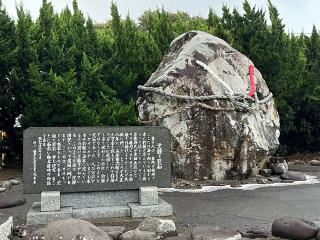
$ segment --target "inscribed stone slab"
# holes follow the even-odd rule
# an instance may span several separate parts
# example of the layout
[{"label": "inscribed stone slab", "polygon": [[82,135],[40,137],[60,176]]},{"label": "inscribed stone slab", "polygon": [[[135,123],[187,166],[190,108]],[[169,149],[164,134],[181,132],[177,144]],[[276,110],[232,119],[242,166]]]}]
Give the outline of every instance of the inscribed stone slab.
[{"label": "inscribed stone slab", "polygon": [[142,186],[170,187],[171,164],[170,135],[167,128],[155,127],[44,127],[38,128],[30,128],[24,131],[24,143],[23,147],[24,165],[24,193],[39,193],[43,191],[79,192],[131,189],[137,189]]}]

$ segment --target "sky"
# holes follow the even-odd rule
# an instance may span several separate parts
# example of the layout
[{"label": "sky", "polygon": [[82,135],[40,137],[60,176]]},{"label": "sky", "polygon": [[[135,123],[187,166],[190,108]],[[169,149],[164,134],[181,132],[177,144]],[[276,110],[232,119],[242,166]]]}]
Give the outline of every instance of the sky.
[{"label": "sky", "polygon": [[[221,9],[224,3],[230,8],[236,8],[241,11],[242,0],[113,0],[117,5],[121,16],[124,17],[129,13],[132,18],[137,19],[144,11],[163,6],[166,10],[173,12],[178,10],[187,12],[193,16],[200,16],[207,17],[209,7],[212,7],[218,15],[221,15]],[[298,33],[303,32],[307,34],[311,32],[313,24],[320,30],[320,13],[319,15],[320,4],[320,0],[272,0],[273,3],[277,8],[288,32]],[[110,10],[111,0],[78,0],[79,7],[85,14],[90,16],[96,23],[102,23],[109,19],[110,19]],[[2,0],[3,4],[7,10],[10,16],[16,18],[15,8],[16,4],[21,2],[25,8],[30,12],[34,19],[38,16],[42,0]],[[72,6],[72,0],[51,0],[57,12],[61,11],[65,6]],[[267,11],[267,0],[248,0],[253,5],[255,5],[259,8],[263,8]]]}]

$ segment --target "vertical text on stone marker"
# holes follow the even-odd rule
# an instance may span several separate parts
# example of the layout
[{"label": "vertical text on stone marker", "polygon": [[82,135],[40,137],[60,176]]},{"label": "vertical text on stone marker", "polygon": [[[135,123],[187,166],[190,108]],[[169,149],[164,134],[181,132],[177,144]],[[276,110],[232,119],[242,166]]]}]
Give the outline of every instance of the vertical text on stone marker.
[{"label": "vertical text on stone marker", "polygon": [[[32,143],[33,184],[37,184],[37,161],[46,161],[46,182],[47,186],[51,186],[87,184],[119,183],[137,181],[151,181],[156,179],[156,170],[162,169],[163,155],[162,143],[157,143],[154,136],[150,133],[143,132],[97,133],[45,133],[40,135]],[[102,159],[97,162],[96,159]]]}]

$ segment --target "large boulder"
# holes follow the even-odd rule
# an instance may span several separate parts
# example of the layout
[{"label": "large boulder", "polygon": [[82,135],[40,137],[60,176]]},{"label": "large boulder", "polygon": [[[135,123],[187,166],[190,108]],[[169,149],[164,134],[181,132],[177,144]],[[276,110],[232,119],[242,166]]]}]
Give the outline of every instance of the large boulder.
[{"label": "large boulder", "polygon": [[253,64],[251,60],[233,48],[226,42],[210,34],[198,31],[190,31],[178,37],[172,42],[167,54],[157,69],[143,87],[139,86],[137,102],[140,122],[145,125],[162,126],[166,127],[170,130],[172,137],[173,172],[175,176],[189,179],[207,177],[218,180],[229,178],[243,177],[258,173],[258,169],[263,166],[279,145],[279,117],[273,100],[265,81],[258,70],[255,69],[256,97],[248,97],[250,83],[249,78],[249,65]]},{"label": "large boulder", "polygon": [[315,237],[318,231],[318,227],[315,223],[299,218],[286,217],[284,218],[277,219],[273,222],[272,227],[272,234],[273,236],[287,239],[298,240],[307,240]]},{"label": "large boulder", "polygon": [[65,220],[55,221],[50,223],[43,228],[37,230],[31,234],[28,238],[28,240],[37,239],[48,239],[52,240],[71,239],[83,240],[87,239],[102,240],[114,240],[110,235],[94,225],[90,222],[78,219],[67,219]]},{"label": "large boulder", "polygon": [[287,180],[300,181],[305,181],[307,180],[306,175],[300,172],[292,171],[288,171],[284,173],[279,177],[283,180]]},{"label": "large boulder", "polygon": [[9,208],[25,204],[26,202],[26,200],[21,193],[15,192],[7,192],[9,193],[4,193],[0,194],[0,209],[5,208]]}]

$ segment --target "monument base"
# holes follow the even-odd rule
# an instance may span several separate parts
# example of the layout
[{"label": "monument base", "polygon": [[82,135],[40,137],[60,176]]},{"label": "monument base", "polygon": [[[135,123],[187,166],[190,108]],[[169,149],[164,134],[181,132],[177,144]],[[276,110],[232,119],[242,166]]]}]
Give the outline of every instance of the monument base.
[{"label": "monument base", "polygon": [[60,220],[72,218],[87,220],[106,218],[129,217],[135,218],[154,217],[159,217],[170,216],[173,214],[171,205],[165,201],[159,198],[159,205],[154,205],[144,206],[137,203],[131,203],[126,206],[101,207],[87,208],[82,208],[62,207],[60,211],[41,212],[41,206],[40,202],[35,202],[32,206],[27,215],[27,225],[35,225],[46,224],[50,222]]},{"label": "monument base", "polygon": [[[54,194],[54,192],[43,192],[41,195],[41,202],[35,202],[32,206],[27,215],[27,225],[35,225],[46,224],[53,221],[61,220],[71,218],[87,220],[107,218],[130,217],[135,218],[171,216],[173,212],[172,206],[170,204],[158,197],[158,189],[155,187],[140,187],[139,191],[132,191],[92,193],[70,194],[62,194],[59,202],[58,203],[51,201],[52,196],[60,196],[60,194]],[[61,209],[56,211],[45,211],[42,209]],[[43,201],[44,198],[47,201]],[[49,205],[51,208],[45,205]],[[117,204],[122,203],[122,205]]]}]

